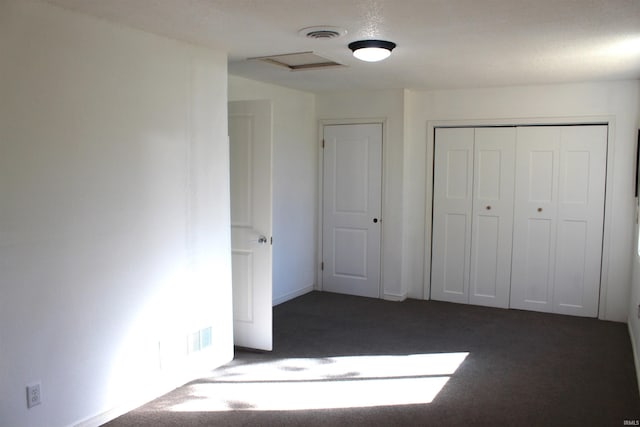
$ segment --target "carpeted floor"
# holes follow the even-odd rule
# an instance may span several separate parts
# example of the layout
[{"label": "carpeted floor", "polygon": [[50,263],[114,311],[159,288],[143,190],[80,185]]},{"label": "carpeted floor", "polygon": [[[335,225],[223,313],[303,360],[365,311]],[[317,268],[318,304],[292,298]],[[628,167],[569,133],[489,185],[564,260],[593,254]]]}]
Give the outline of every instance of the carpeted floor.
[{"label": "carpeted floor", "polygon": [[566,316],[427,301],[409,300],[399,303],[327,293],[313,292],[274,308],[274,352],[256,353],[238,350],[234,362],[213,372],[211,376],[188,384],[107,424],[111,427],[138,426],[499,426],[619,426],[636,424],[640,418],[640,399],[627,328],[625,324]]}]

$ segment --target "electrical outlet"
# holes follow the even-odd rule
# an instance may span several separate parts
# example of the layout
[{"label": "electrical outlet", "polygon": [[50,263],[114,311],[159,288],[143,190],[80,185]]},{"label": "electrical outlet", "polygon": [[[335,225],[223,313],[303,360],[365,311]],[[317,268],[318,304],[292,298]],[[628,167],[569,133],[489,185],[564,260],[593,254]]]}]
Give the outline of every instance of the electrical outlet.
[{"label": "electrical outlet", "polygon": [[26,387],[27,393],[27,407],[30,408],[41,403],[42,396],[41,393],[41,383],[34,383]]}]

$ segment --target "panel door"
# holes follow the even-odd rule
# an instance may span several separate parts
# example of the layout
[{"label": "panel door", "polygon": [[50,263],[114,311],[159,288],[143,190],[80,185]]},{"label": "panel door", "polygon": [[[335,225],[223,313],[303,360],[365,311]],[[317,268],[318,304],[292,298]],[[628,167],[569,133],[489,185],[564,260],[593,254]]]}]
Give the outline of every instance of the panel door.
[{"label": "panel door", "polygon": [[472,227],[469,302],[473,304],[505,308],[509,307],[513,216],[516,130],[512,127],[475,129],[474,149]]},{"label": "panel door", "polygon": [[560,145],[560,129],[556,127],[518,127],[517,131],[515,199],[511,295],[510,306],[514,308],[548,312],[552,312],[552,298],[554,286],[556,255],[557,210]]},{"label": "panel door", "polygon": [[436,300],[464,303],[469,302],[469,277],[471,238],[473,176],[474,128],[437,128],[435,132],[433,214],[431,298]]},{"label": "panel door", "polygon": [[232,265],[234,334],[234,343],[238,346],[263,350],[272,350],[272,284],[271,211],[271,101],[260,101],[238,101],[229,103],[229,121],[230,159]]},{"label": "panel door", "polygon": [[597,317],[599,297],[606,166],[607,126],[559,126],[555,127],[523,127],[518,129],[516,193],[512,273],[511,307],[592,317]]},{"label": "panel door", "polygon": [[322,272],[323,290],[340,293],[378,298],[380,294],[381,208],[382,164],[382,124],[357,124],[355,125],[332,125],[324,127],[323,188],[323,268]]},{"label": "panel door", "polygon": [[558,223],[556,255],[557,259],[554,281],[553,311],[557,313],[593,317],[598,316],[604,212],[607,135],[607,126],[574,126],[561,128],[560,166],[558,200]]}]

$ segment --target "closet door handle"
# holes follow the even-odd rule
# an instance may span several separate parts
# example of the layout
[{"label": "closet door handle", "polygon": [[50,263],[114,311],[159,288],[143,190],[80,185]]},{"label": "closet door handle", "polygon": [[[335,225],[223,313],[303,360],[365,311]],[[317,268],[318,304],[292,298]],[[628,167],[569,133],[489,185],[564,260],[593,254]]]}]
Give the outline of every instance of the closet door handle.
[{"label": "closet door handle", "polygon": [[543,210],[544,209],[540,207],[538,208],[537,209],[538,212],[542,212]]},{"label": "closet door handle", "polygon": [[486,208],[486,210],[491,210],[491,206],[489,205],[487,205]]}]

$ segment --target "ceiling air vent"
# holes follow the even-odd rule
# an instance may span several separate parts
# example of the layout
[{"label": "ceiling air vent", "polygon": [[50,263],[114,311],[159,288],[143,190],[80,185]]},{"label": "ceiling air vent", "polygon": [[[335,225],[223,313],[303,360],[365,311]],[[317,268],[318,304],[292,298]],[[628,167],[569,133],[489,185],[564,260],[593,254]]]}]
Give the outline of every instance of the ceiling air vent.
[{"label": "ceiling air vent", "polygon": [[311,31],[306,34],[306,37],[310,38],[319,39],[326,39],[335,38],[339,37],[339,33],[335,31],[329,30],[319,30],[315,31]]},{"label": "ceiling air vent", "polygon": [[348,32],[344,29],[339,27],[331,26],[314,26],[304,28],[298,31],[298,34],[303,37],[314,39],[324,40],[337,38],[343,36]]}]

